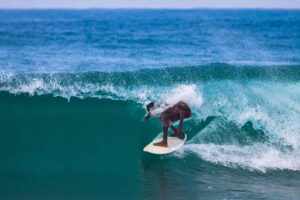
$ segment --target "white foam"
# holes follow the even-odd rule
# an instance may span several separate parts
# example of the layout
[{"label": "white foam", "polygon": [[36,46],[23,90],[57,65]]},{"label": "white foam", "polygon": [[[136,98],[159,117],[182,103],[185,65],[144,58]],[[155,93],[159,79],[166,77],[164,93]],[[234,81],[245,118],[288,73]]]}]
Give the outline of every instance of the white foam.
[{"label": "white foam", "polygon": [[[159,116],[159,114],[169,107],[170,107],[174,105],[180,101],[182,101],[188,104],[192,109],[193,110],[199,109],[203,103],[203,100],[202,95],[198,87],[194,84],[178,84],[180,85],[176,85],[168,87],[158,87],[150,89],[145,90],[145,88],[143,88],[144,93],[143,91],[142,93],[138,92],[138,96],[141,101],[144,105],[148,103],[152,100],[156,101],[157,107],[153,110],[151,112],[153,117],[154,116]],[[149,98],[144,98],[147,97]]]},{"label": "white foam", "polygon": [[251,170],[258,170],[264,172],[270,169],[279,169],[300,170],[300,159],[299,161],[300,151],[294,151],[285,153],[273,147],[266,144],[258,144],[246,146],[230,145],[203,144],[202,144],[189,144],[184,146],[184,151],[192,152],[199,156],[201,159],[217,164],[219,164],[230,167],[240,167]]},{"label": "white foam", "polygon": [[[241,127],[247,122],[251,121],[255,128],[263,130],[269,141],[257,141],[251,145],[244,146],[238,143],[238,139],[236,143],[228,144],[220,144],[219,141],[208,143],[201,141],[201,134],[204,134],[205,130],[203,130],[194,136],[190,143],[185,147],[184,152],[193,152],[202,159],[210,162],[232,167],[240,167],[252,170],[259,170],[264,172],[270,169],[277,169],[300,170],[300,114],[299,110],[300,106],[299,99],[300,93],[299,84],[295,83],[265,82],[254,81],[244,84],[233,81],[210,82],[205,84],[202,91],[205,101],[199,112],[203,118],[214,115],[223,117],[227,120],[233,122]],[[210,130],[210,134],[218,134],[218,130],[222,130],[222,127],[215,127],[214,130]]]},{"label": "white foam", "polygon": [[[76,82],[67,84],[60,80],[55,78],[51,78],[46,81],[42,78],[32,78],[28,80],[26,79],[21,81],[17,79],[13,76],[3,75],[0,74],[0,78],[4,85],[0,86],[0,91],[7,91],[14,94],[18,94],[25,93],[31,95],[39,95],[50,94],[54,96],[58,96],[63,97],[69,100],[72,97],[84,98],[87,97],[110,98],[124,98],[127,96],[127,92],[121,87],[117,87],[110,84],[96,84],[81,82]],[[107,94],[99,94],[102,92]]]},{"label": "white foam", "polygon": [[0,82],[4,82],[2,83],[6,82],[14,76],[14,74],[10,72],[8,72],[0,71]]},{"label": "white foam", "polygon": [[29,84],[22,85],[16,89],[20,91],[25,91],[31,95],[32,95],[39,90],[45,88],[45,85],[43,80],[37,79],[33,79]]},{"label": "white foam", "polygon": [[162,95],[161,99],[167,104],[169,105],[173,105],[180,101],[184,101],[185,102],[189,105],[193,107],[200,108],[203,103],[203,99],[200,92],[195,84],[181,84],[183,85],[179,85],[174,88],[173,88],[168,92],[167,93]]}]

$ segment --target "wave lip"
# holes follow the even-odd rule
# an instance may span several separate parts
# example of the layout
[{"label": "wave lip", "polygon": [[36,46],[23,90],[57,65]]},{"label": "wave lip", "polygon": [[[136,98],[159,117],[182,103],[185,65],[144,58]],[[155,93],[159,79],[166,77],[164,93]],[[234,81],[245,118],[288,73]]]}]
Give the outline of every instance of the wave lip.
[{"label": "wave lip", "polygon": [[146,90],[150,88],[161,87],[168,87],[181,84],[197,84],[201,82],[224,81],[228,80],[241,82],[252,81],[277,81],[294,82],[300,80],[300,69],[296,66],[236,66],[219,63],[191,67],[187,66],[170,68],[154,69],[145,69],[136,71],[120,72],[94,72],[60,73],[28,73],[0,72],[0,90],[16,94],[23,93],[27,93],[31,95],[53,94],[55,96],[60,96],[68,98],[72,96],[78,97],[99,96],[99,93],[104,93],[113,96],[124,93],[124,90],[130,90],[136,88],[142,88]]}]

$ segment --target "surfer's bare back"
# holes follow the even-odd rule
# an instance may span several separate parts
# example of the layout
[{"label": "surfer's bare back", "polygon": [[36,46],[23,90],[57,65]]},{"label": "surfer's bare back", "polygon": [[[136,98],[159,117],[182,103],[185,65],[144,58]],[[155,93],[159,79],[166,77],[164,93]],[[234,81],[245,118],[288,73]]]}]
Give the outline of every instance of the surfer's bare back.
[{"label": "surfer's bare back", "polygon": [[[179,102],[161,112],[160,117],[161,122],[163,127],[163,140],[154,144],[154,145],[158,146],[167,147],[168,145],[167,141],[168,135],[168,130],[170,126],[174,132],[174,136],[179,138],[182,139],[184,138],[183,129],[183,123],[184,119],[191,117],[191,110],[188,105],[184,102],[183,101],[179,101]],[[153,112],[156,108],[155,104],[156,103],[152,102],[146,106],[148,113],[145,118],[145,121],[149,119],[150,117],[154,116]],[[171,124],[177,121],[181,121],[179,122],[179,126],[180,127],[176,128]]]}]

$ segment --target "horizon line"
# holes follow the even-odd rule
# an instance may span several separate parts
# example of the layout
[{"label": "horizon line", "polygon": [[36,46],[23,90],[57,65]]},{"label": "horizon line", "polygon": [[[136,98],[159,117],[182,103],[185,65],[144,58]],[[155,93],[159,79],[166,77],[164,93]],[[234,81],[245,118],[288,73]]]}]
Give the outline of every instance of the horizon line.
[{"label": "horizon line", "polygon": [[282,8],[278,7],[185,7],[181,8],[177,7],[30,7],[22,7],[24,8],[18,7],[0,7],[0,10],[300,10],[300,7],[295,8],[283,7]]}]

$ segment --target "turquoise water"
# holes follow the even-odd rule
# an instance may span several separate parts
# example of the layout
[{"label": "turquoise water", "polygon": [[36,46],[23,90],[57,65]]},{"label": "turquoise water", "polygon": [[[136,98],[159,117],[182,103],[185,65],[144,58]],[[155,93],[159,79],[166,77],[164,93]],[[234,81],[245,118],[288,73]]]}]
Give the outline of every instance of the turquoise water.
[{"label": "turquoise water", "polygon": [[[300,179],[300,139],[299,135],[300,103],[300,11],[260,10],[88,10],[81,11],[62,10],[0,10],[0,119],[1,123],[0,158],[0,199],[197,199],[298,199]],[[160,123],[156,118],[144,124],[145,104],[153,100],[170,103],[184,100],[192,107],[193,118],[185,123],[185,132],[188,136],[188,143],[179,151],[169,156],[156,156],[144,153],[141,149],[161,131]]]}]

